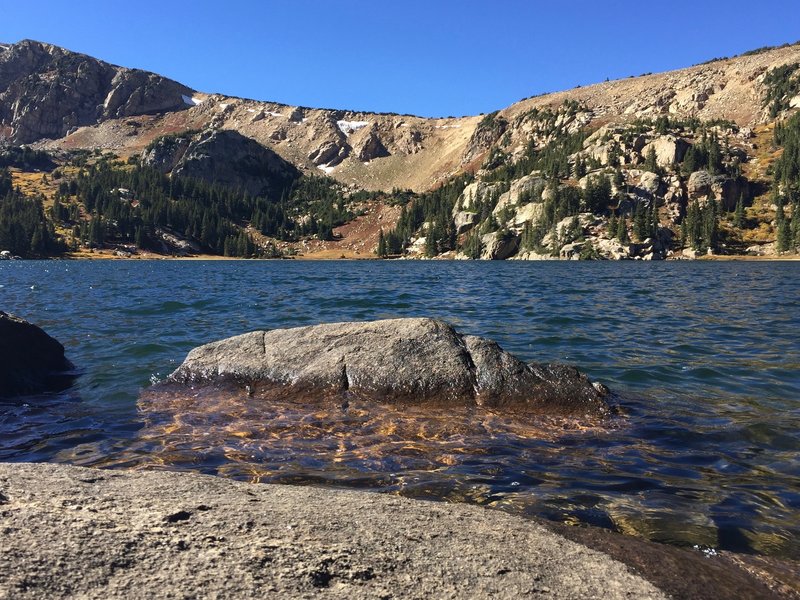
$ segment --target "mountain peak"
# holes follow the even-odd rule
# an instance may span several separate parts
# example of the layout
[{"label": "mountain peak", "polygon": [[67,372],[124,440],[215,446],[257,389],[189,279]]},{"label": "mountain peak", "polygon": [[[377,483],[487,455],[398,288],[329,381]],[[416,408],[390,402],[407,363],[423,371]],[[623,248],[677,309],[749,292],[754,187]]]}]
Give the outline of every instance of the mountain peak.
[{"label": "mountain peak", "polygon": [[155,74],[133,69],[125,69],[83,54],[73,52],[51,44],[27,39],[4,47],[0,53],[0,138],[15,143],[29,143],[46,138],[56,139],[66,136],[74,129],[111,119],[181,110],[188,106],[183,97],[191,97],[194,92],[190,88]]}]

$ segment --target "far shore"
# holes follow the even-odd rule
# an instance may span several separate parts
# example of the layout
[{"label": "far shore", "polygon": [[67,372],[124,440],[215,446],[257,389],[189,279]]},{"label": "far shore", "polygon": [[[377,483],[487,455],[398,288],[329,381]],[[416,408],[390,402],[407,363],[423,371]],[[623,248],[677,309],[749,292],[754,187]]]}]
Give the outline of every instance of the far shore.
[{"label": "far shore", "polygon": [[[372,261],[393,260],[397,259],[379,259],[378,257],[349,251],[339,252],[326,251],[275,258],[248,258],[203,254],[181,256],[163,255],[147,252],[125,256],[118,256],[112,251],[99,251],[93,252],[68,253],[64,255],[32,260],[106,260],[199,261],[283,261],[288,260],[311,261],[327,261],[346,260]],[[700,256],[694,259],[676,257],[666,259],[667,262],[688,261],[717,261],[728,262],[733,261],[762,262],[789,262],[800,261],[800,255],[766,255],[762,256],[742,255],[711,255],[709,256]],[[419,259],[413,259],[409,260],[455,260],[451,258]],[[540,262],[570,262],[566,260],[552,259],[553,260]],[[640,261],[618,261],[622,262],[642,262]]]}]

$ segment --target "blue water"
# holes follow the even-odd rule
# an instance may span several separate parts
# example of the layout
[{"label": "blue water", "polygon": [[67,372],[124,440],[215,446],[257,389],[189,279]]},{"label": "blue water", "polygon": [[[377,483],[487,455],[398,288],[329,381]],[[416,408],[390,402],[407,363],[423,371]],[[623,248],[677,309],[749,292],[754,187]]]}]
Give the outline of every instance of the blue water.
[{"label": "blue water", "polygon": [[[60,461],[88,465],[147,465],[147,445],[136,444],[144,423],[136,404],[140,391],[173,370],[193,346],[250,330],[327,322],[430,315],[448,320],[461,331],[493,338],[508,350],[529,361],[560,361],[574,364],[620,393],[624,417],[613,427],[542,438],[468,439],[481,450],[446,460],[407,462],[391,456],[335,464],[319,445],[293,440],[291,448],[265,444],[247,460],[268,470],[280,461],[280,475],[258,480],[350,485],[423,497],[472,502],[568,522],[589,523],[664,542],[800,558],[800,263],[723,263],[325,262],[158,262],[134,261],[82,262],[0,262],[0,308],[38,324],[65,345],[68,356],[84,373],[67,393],[0,404],[0,460]],[[249,478],[236,453],[214,447],[163,461],[164,466]]]}]

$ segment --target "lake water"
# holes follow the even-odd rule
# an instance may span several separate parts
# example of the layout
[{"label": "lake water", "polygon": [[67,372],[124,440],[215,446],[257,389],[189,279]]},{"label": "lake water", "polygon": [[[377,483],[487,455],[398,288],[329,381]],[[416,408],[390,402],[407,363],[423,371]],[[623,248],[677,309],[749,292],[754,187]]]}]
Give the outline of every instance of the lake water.
[{"label": "lake water", "polygon": [[[48,261],[0,263],[0,308],[36,322],[65,345],[68,356],[84,373],[65,394],[0,403],[0,460],[53,461],[116,467],[188,469],[251,480],[353,486],[421,497],[473,502],[561,521],[593,524],[667,543],[800,558],[800,263],[743,263],[307,262]],[[337,424],[329,414],[308,425],[304,415],[269,407],[251,430],[204,436],[202,421],[188,434],[150,427],[136,405],[142,389],[173,371],[193,346],[246,331],[326,322],[430,315],[452,322],[460,331],[490,337],[525,360],[571,362],[619,393],[623,417],[604,428],[532,432],[508,422],[472,423],[462,415],[456,428],[444,414],[395,415],[402,426],[359,420]]]}]

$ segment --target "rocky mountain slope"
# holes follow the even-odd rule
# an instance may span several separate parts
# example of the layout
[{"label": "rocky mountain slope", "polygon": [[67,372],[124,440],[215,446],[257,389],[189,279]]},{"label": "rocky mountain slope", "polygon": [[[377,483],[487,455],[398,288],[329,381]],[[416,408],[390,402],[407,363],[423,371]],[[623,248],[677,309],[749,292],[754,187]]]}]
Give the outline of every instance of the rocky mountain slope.
[{"label": "rocky mountain slope", "polygon": [[186,132],[182,135],[165,136],[154,141],[142,154],[142,163],[172,177],[183,177],[196,179],[226,187],[240,188],[255,196],[268,196],[288,186],[300,176],[296,168],[271,150],[233,130],[207,131],[199,133]]},{"label": "rocky mountain slope", "polygon": [[[107,152],[133,163],[177,176],[209,180],[281,201],[275,227],[260,218],[248,236],[261,243],[260,234],[294,244],[290,251],[308,249],[322,219],[314,211],[326,206],[321,241],[337,239],[329,233],[368,205],[372,214],[390,214],[374,205],[408,206],[388,221],[365,224],[361,229],[386,232],[379,253],[480,258],[664,258],[675,250],[741,252],[754,243],[776,242],[784,214],[792,216],[795,197],[772,185],[772,169],[783,148],[773,131],[800,107],[800,44],[761,50],[676,71],[640,76],[529,98],[489,115],[432,119],[403,115],[306,108],[197,92],[154,74],[118,67],[46,44],[25,41],[0,48],[0,141],[29,144],[52,153]],[[289,199],[289,187],[300,174],[326,176],[340,182],[323,190],[316,184]],[[229,225],[244,228],[253,224],[245,209]],[[736,222],[720,223],[721,215],[739,210]],[[387,190],[414,190],[417,195],[398,195]],[[92,210],[71,215],[86,222]],[[714,221],[713,230],[703,231],[703,220]],[[275,210],[259,207],[261,216]]]},{"label": "rocky mountain slope", "polygon": [[48,138],[62,138],[78,128],[109,120],[139,115],[162,113],[184,109],[193,92],[187,87],[152,73],[114,66],[88,56],[72,52],[59,47],[29,40],[25,40],[9,46],[0,44],[0,138],[15,143],[29,143]]},{"label": "rocky mountain slope", "polygon": [[673,72],[639,76],[526,99],[496,113],[499,125],[489,130],[481,116],[437,119],[408,116],[307,108],[194,92],[179,84],[143,71],[124,69],[43,43],[24,41],[0,51],[0,117],[2,136],[17,143],[31,143],[38,139],[67,137],[47,145],[53,147],[110,149],[125,156],[139,151],[159,135],[189,129],[233,129],[274,150],[288,161],[308,171],[318,170],[363,189],[384,190],[400,187],[424,191],[479,160],[500,135],[508,135],[516,152],[521,152],[531,130],[526,118],[530,111],[574,101],[586,106],[581,125],[591,127],[662,114],[706,120],[726,119],[746,128],[767,121],[770,115],[764,105],[764,76],[771,68],[800,61],[800,45],[713,62]]}]

